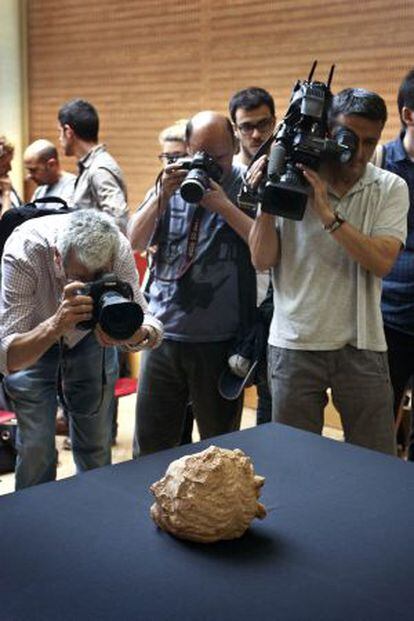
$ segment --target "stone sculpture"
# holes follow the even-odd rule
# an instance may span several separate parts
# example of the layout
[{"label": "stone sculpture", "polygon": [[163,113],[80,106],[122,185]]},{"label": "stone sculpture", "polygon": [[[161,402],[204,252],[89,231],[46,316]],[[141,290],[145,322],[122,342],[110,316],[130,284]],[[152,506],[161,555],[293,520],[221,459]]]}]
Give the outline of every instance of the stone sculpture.
[{"label": "stone sculpture", "polygon": [[245,532],[254,518],[263,519],[266,515],[266,509],[258,500],[265,478],[255,475],[251,459],[240,449],[232,450],[211,446],[204,451],[175,460],[169,466],[164,477],[149,487],[156,499],[151,508],[151,516],[160,528],[180,538],[205,543],[241,537]]}]

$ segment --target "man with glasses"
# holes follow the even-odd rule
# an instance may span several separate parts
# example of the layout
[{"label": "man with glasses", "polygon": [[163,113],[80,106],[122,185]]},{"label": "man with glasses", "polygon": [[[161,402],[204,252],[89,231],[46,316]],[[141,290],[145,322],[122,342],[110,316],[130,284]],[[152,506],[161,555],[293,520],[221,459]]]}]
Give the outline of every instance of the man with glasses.
[{"label": "man with glasses", "polygon": [[164,168],[169,164],[174,163],[178,159],[187,155],[187,151],[185,141],[185,129],[187,120],[180,120],[160,132],[158,139],[161,147],[161,152],[158,157]]},{"label": "man with glasses", "polygon": [[265,89],[257,87],[249,87],[235,93],[230,100],[229,105],[229,110],[235,133],[240,145],[240,152],[237,157],[239,162],[247,166],[250,164],[252,159],[262,145],[271,135],[274,129],[276,121],[274,101],[272,97]]},{"label": "man with glasses", "polygon": [[[166,128],[160,132],[158,139],[161,149],[158,158],[164,170],[169,165],[173,164],[179,159],[187,156],[187,151],[185,137],[185,131],[187,120],[182,119],[177,121],[172,125]],[[156,195],[156,189],[153,185],[147,192],[142,203],[138,206],[137,210],[141,209],[145,203]]]},{"label": "man with glasses", "polygon": [[300,221],[274,215],[259,210],[249,239],[254,264],[259,269],[271,268],[274,288],[274,310],[269,339],[269,368],[273,420],[316,433],[322,433],[327,388],[331,388],[333,401],[339,412],[347,442],[391,454],[396,452],[393,419],[393,399],[387,360],[386,344],[380,307],[382,278],[390,272],[405,242],[407,225],[408,185],[397,175],[373,166],[370,162],[387,118],[386,102],[377,94],[360,88],[347,88],[333,97],[328,116],[331,135],[344,128],[353,132],[357,146],[351,160],[345,163],[331,159],[322,164],[318,172],[302,165],[297,165],[311,189],[304,217]]},{"label": "man with glasses", "polygon": [[[187,156],[187,149],[185,137],[185,133],[187,121],[186,119],[182,119],[175,122],[173,125],[166,128],[160,133],[158,138],[161,148],[161,152],[158,157],[164,168],[169,165],[174,163],[181,158]],[[186,414],[180,444],[186,444],[191,443],[192,439],[193,425],[194,420],[191,403],[189,403],[186,410]],[[151,192],[155,192],[154,188],[152,188]]]},{"label": "man with glasses", "polygon": [[[273,98],[265,89],[257,87],[250,87],[236,92],[229,101],[229,110],[235,134],[240,146],[240,152],[235,156],[235,160],[248,167],[259,149],[273,133],[276,122],[275,105]],[[262,377],[257,384],[258,401],[257,410],[257,425],[271,421],[271,397],[266,377]],[[268,270],[261,272],[257,272],[257,301],[258,307],[271,293],[270,272]],[[262,359],[259,367],[266,369],[266,360]],[[265,164],[265,156],[258,167],[262,170]]]}]

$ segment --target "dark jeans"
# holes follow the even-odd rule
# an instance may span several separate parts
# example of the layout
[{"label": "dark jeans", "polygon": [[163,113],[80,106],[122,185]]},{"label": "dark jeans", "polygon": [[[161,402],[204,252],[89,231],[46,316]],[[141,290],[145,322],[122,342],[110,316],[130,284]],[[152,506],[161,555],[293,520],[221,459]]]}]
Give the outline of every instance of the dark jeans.
[{"label": "dark jeans", "polygon": [[[396,418],[405,389],[409,383],[410,379],[414,374],[414,335],[407,334],[384,326],[388,349],[388,357],[391,381],[394,393],[394,415]],[[408,452],[408,459],[414,462],[414,415],[412,409],[411,414],[411,428]]]},{"label": "dark jeans", "polygon": [[272,400],[267,379],[262,381],[257,384],[257,394],[258,398],[257,407],[257,425],[266,423],[271,422],[272,418]]},{"label": "dark jeans", "polygon": [[240,424],[243,401],[241,397],[233,402],[222,398],[218,390],[218,381],[222,370],[227,363],[229,342],[207,343],[184,343],[165,340],[157,350],[141,352],[134,445],[134,457],[178,446],[181,440],[188,404],[191,400],[193,413],[202,439],[237,430]]}]

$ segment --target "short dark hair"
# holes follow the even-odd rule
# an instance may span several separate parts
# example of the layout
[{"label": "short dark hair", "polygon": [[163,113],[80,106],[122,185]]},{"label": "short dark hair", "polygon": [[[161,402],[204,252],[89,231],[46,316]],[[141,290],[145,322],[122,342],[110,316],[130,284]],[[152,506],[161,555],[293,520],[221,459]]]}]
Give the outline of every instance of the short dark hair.
[{"label": "short dark hair", "polygon": [[329,111],[329,122],[332,127],[337,117],[341,114],[347,116],[354,115],[363,117],[372,121],[381,121],[384,125],[387,119],[387,109],[384,99],[376,93],[362,88],[346,88],[334,96],[331,103]]},{"label": "short dark hair", "polygon": [[402,125],[406,126],[402,118],[402,110],[404,106],[414,111],[414,69],[411,69],[406,75],[403,80],[400,86],[398,93],[397,101],[399,113]]},{"label": "short dark hair", "polygon": [[229,110],[230,116],[234,124],[237,109],[242,108],[246,110],[251,110],[263,105],[268,106],[272,116],[275,117],[275,104],[273,98],[268,91],[259,87],[248,87],[250,88],[243,89],[235,93],[231,98],[229,102]]},{"label": "short dark hair", "polygon": [[97,111],[92,104],[85,100],[79,99],[73,99],[62,106],[58,113],[58,120],[61,125],[69,125],[80,139],[91,141],[98,141],[99,119]]}]

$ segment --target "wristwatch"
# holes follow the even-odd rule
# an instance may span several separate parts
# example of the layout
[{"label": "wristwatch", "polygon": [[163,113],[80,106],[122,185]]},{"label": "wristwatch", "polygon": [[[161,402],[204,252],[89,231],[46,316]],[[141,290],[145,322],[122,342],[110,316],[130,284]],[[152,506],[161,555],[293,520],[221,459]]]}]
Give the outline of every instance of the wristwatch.
[{"label": "wristwatch", "polygon": [[345,221],[345,219],[337,213],[333,213],[334,217],[335,218],[332,223],[323,226],[324,230],[330,233],[332,233],[338,229]]}]

